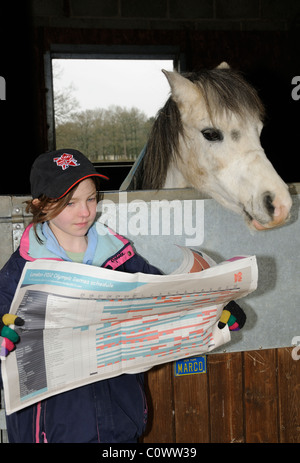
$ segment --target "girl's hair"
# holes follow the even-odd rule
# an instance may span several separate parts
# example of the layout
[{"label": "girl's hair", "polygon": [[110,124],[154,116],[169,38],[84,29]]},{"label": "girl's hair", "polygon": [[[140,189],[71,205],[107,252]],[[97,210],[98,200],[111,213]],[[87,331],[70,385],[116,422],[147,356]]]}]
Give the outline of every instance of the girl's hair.
[{"label": "girl's hair", "polygon": [[[70,201],[75,191],[79,184],[77,184],[65,195],[61,198],[57,199],[53,199],[46,196],[42,194],[38,199],[38,204],[34,199],[26,201],[26,212],[33,215],[31,223],[32,223],[37,240],[41,243],[42,241],[37,232],[36,228],[38,223],[43,223],[53,219],[60,214]],[[96,189],[96,195],[97,203],[103,198],[103,194],[99,191],[100,183],[98,177],[90,177],[93,181],[95,185]]]}]

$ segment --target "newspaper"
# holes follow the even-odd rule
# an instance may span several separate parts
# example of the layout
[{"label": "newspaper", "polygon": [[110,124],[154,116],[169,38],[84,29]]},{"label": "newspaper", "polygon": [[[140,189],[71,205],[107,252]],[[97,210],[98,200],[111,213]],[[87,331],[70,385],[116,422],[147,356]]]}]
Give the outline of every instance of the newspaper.
[{"label": "newspaper", "polygon": [[[242,256],[200,271],[167,275],[130,274],[76,263],[41,260],[26,263],[10,311],[26,320],[24,326],[17,329],[21,339],[16,348],[2,363],[2,371],[7,415],[46,398],[68,390],[125,373],[142,372],[156,365],[208,352],[230,341],[230,332],[227,326],[221,330],[216,325],[224,306],[228,301],[243,297],[256,289],[258,272],[255,256]],[[185,272],[192,271],[198,254],[187,250],[184,267]]]}]

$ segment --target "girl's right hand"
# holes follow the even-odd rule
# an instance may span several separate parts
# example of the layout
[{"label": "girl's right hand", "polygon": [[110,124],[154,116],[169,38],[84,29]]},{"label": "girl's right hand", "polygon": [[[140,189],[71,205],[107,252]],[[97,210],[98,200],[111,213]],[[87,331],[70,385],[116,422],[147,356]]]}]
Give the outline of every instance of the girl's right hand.
[{"label": "girl's right hand", "polygon": [[3,339],[0,352],[0,357],[7,357],[9,353],[15,349],[15,344],[20,340],[19,335],[8,325],[23,326],[24,324],[24,320],[16,315],[10,314],[5,314],[0,321],[0,335]]}]

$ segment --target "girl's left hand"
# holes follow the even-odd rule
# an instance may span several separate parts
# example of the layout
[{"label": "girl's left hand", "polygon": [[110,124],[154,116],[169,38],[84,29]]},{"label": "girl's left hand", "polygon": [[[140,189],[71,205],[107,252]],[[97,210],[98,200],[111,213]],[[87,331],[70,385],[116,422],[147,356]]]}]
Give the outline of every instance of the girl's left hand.
[{"label": "girl's left hand", "polygon": [[246,321],[246,316],[244,312],[238,304],[234,301],[230,301],[224,308],[221,315],[218,325],[219,328],[222,329],[227,325],[228,325],[230,331],[237,331],[241,329],[244,325]]}]

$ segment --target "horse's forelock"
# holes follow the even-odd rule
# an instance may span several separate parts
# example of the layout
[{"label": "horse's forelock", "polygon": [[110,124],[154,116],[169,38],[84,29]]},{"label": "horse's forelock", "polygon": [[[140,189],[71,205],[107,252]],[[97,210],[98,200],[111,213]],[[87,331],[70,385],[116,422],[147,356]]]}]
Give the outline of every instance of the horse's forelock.
[{"label": "horse's forelock", "polygon": [[258,117],[263,120],[265,116],[265,112],[264,107],[255,89],[244,79],[240,73],[230,68],[217,68],[210,70],[203,70],[198,73],[185,74],[185,76],[199,87],[205,99],[206,105],[209,113],[216,116],[231,112],[242,118],[248,118],[249,114],[253,116]]}]

